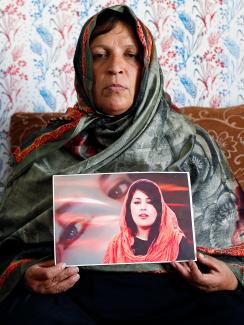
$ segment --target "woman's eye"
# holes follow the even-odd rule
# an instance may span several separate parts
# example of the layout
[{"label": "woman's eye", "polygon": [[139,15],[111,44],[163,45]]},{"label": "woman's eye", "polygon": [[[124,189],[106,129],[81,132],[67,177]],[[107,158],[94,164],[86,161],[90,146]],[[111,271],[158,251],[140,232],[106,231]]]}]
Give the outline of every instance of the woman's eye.
[{"label": "woman's eye", "polygon": [[130,58],[135,59],[137,60],[138,58],[138,54],[136,53],[129,53],[126,55]]},{"label": "woman's eye", "polygon": [[86,229],[88,227],[89,223],[88,221],[84,222],[73,222],[66,226],[61,235],[59,241],[60,244],[64,245],[64,248],[66,248],[70,245],[81,236]]},{"label": "woman's eye", "polygon": [[63,241],[70,240],[75,240],[79,235],[81,228],[81,224],[79,223],[71,223],[66,227],[61,236],[60,240],[65,240]]},{"label": "woman's eye", "polygon": [[140,204],[142,202],[138,201],[134,201],[133,203],[136,205]]},{"label": "woman's eye", "polygon": [[95,53],[94,55],[93,53],[93,58],[94,60],[104,58],[106,57],[106,53]]},{"label": "woman's eye", "polygon": [[126,193],[130,185],[129,182],[124,182],[124,181],[115,185],[109,190],[107,195],[111,198],[114,199],[120,199],[125,196]]}]

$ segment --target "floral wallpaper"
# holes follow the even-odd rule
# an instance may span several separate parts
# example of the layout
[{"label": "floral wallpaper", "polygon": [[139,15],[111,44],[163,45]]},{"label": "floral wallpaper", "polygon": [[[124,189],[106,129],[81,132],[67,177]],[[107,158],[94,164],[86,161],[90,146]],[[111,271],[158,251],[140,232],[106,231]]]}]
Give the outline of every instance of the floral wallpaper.
[{"label": "floral wallpaper", "polygon": [[5,181],[10,169],[9,162],[9,144],[8,133],[10,118],[13,113],[23,111],[37,112],[58,111],[65,111],[68,106],[75,104],[76,96],[73,85],[74,75],[72,60],[80,29],[87,18],[104,7],[116,4],[128,4],[147,25],[152,32],[156,41],[159,59],[164,75],[164,88],[171,96],[176,105],[180,107],[194,105],[217,107],[223,107],[244,103],[244,0],[116,0],[1,0],[0,5],[0,178],[1,182]]}]

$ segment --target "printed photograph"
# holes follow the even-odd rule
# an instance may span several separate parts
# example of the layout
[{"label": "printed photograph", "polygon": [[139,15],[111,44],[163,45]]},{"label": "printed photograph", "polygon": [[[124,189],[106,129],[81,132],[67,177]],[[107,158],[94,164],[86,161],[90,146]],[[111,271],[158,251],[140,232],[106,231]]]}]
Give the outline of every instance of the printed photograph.
[{"label": "printed photograph", "polygon": [[196,251],[189,174],[184,172],[138,172],[134,173],[111,173],[68,175],[53,175],[53,214],[55,263],[64,262],[69,266],[144,263],[163,263],[175,261],[181,261],[196,260]]}]

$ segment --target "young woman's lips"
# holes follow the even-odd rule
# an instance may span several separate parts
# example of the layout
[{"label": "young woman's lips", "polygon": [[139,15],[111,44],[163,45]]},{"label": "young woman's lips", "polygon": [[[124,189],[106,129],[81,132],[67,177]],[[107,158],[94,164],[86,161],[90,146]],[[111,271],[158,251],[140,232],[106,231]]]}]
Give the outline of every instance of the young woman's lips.
[{"label": "young woman's lips", "polygon": [[143,219],[149,218],[148,217],[148,215],[146,214],[139,214],[139,217]]}]

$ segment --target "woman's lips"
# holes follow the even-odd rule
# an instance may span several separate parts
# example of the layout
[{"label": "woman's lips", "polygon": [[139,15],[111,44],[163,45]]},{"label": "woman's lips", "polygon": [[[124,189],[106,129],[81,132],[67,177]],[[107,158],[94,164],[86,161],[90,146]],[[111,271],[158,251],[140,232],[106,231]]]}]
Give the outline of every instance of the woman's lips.
[{"label": "woman's lips", "polygon": [[146,214],[139,214],[139,217],[143,219],[149,218],[148,217],[148,215]]},{"label": "woman's lips", "polygon": [[120,84],[112,84],[104,88],[107,90],[114,92],[120,92],[126,90],[127,88]]}]

